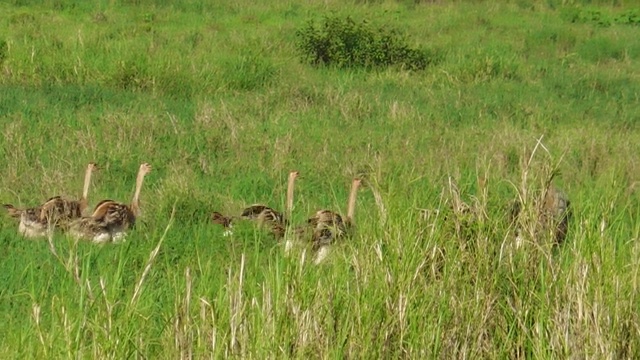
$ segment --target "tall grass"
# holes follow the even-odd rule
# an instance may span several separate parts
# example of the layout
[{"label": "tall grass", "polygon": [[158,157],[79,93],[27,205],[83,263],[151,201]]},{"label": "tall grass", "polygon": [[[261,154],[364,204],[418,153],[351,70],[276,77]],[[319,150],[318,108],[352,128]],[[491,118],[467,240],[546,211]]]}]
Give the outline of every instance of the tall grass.
[{"label": "tall grass", "polygon": [[[9,358],[200,358],[204,357],[281,358],[637,358],[639,353],[638,287],[640,146],[637,26],[613,22],[609,26],[587,21],[571,21],[568,12],[584,9],[585,2],[384,2],[230,3],[128,1],[88,4],[70,1],[15,1],[0,5],[0,169],[0,200],[31,207],[54,195],[80,196],[83,167],[91,160],[101,165],[89,194],[91,205],[105,198],[127,201],[132,197],[136,169],[142,161],[154,165],[142,191],[143,216],[124,244],[101,246],[70,240],[64,233],[37,242],[21,239],[11,218],[0,220],[0,315],[0,355]],[[418,48],[427,49],[441,60],[421,71],[316,69],[301,62],[295,50],[295,30],[329,13],[402,29]],[[314,267],[311,247],[299,242],[287,256],[283,245],[250,224],[239,223],[230,238],[207,220],[212,210],[238,214],[244,206],[261,201],[282,210],[287,172],[300,170],[292,222],[299,224],[321,207],[345,212],[350,179],[361,176],[365,184],[359,194],[354,236],[334,244],[325,262]],[[520,196],[526,206],[518,226],[536,226],[536,206],[551,175],[572,201],[573,215],[566,242],[554,247],[550,235],[530,232],[517,244],[516,229],[508,217],[510,203]],[[633,3],[602,1],[588,4],[611,17],[633,10]]]}]

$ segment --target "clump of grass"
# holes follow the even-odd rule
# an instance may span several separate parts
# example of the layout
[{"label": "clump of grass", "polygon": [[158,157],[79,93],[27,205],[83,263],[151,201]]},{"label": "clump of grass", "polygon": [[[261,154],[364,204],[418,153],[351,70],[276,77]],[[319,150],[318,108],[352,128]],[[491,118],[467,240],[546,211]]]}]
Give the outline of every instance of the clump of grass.
[{"label": "clump of grass", "polygon": [[139,90],[144,91],[152,88],[153,81],[149,73],[148,62],[144,57],[138,56],[137,58],[124,60],[117,65],[115,71],[112,75],[111,81],[114,87],[124,90]]},{"label": "clump of grass", "polygon": [[263,88],[268,86],[276,80],[278,76],[278,71],[277,67],[273,65],[269,59],[260,55],[249,53],[225,62],[222,67],[223,73],[223,78],[228,88],[233,90],[250,91]]},{"label": "clump of grass", "polygon": [[617,41],[613,41],[605,37],[597,36],[584,42],[577,47],[577,51],[580,56],[585,59],[592,62],[597,63],[609,60],[623,60],[627,55],[627,45],[624,44]]}]

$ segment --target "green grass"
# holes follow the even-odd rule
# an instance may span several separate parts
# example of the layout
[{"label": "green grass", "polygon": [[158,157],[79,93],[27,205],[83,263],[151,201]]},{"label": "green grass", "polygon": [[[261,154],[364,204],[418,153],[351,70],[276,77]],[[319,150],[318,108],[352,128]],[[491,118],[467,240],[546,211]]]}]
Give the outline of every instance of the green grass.
[{"label": "green grass", "polygon": [[[0,227],[0,355],[4,358],[221,358],[637,358],[640,354],[640,302],[637,297],[640,244],[640,78],[640,28],[630,20],[603,24],[589,14],[605,14],[608,20],[635,13],[634,4],[626,1],[463,1],[449,2],[377,1],[292,3],[109,1],[91,3],[58,0],[41,2],[16,1],[0,4],[0,170],[0,201],[31,207],[54,195],[80,196],[83,167],[92,160],[100,165],[90,191],[90,205],[106,198],[127,201],[132,195],[136,170],[143,161],[154,165],[142,191],[143,218],[124,244],[100,246],[74,242],[62,233],[36,242],[19,237],[13,220],[3,216]],[[328,13],[402,29],[411,46],[427,50],[439,59],[422,71],[410,72],[398,69],[346,70],[305,65],[296,52],[294,31]],[[243,207],[260,201],[283,210],[287,173],[300,170],[292,223],[300,223],[321,207],[345,211],[350,180],[357,175],[365,180],[359,195],[354,236],[333,246],[328,261],[314,267],[310,249],[299,243],[287,257],[282,245],[249,224],[239,224],[232,238],[207,221],[211,210],[237,215]],[[507,220],[507,205],[521,192],[530,205],[555,167],[560,171],[555,181],[572,199],[573,215],[566,243],[553,248],[547,235],[529,239],[519,249]],[[535,212],[529,210],[525,225],[536,222]]]}]

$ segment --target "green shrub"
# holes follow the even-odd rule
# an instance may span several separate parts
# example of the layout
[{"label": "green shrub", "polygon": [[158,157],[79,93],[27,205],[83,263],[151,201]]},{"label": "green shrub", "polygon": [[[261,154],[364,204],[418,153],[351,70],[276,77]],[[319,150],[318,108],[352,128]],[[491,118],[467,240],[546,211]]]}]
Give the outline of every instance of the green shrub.
[{"label": "green shrub", "polygon": [[614,21],[619,24],[635,25],[638,26],[640,25],[640,9],[631,9],[627,11],[626,11],[615,18]]},{"label": "green shrub", "polygon": [[8,45],[6,41],[4,40],[0,40],[0,64],[1,66],[6,59],[7,59],[8,55]]},{"label": "green shrub", "polygon": [[386,27],[374,27],[366,21],[356,22],[349,17],[343,18],[326,16],[318,28],[312,20],[296,32],[297,41],[296,45],[303,61],[316,65],[331,65],[343,68],[380,68],[397,65],[410,70],[422,70],[434,60],[426,51],[411,48],[407,45],[406,40],[397,30]]},{"label": "green shrub", "polygon": [[610,26],[614,24],[629,25],[633,25],[637,26],[640,25],[640,9],[630,9],[620,14],[610,14],[598,8],[587,8],[583,9],[575,7],[573,8],[565,8],[562,15],[565,20],[574,23],[583,23],[592,24],[604,27]]}]

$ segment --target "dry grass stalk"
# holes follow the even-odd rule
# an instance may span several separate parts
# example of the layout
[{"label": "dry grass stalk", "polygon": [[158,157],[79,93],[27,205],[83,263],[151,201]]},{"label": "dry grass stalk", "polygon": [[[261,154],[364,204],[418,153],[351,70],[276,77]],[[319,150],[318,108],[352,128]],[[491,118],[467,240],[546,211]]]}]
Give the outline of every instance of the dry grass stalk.
[{"label": "dry grass stalk", "polygon": [[157,256],[169,230],[173,224],[175,213],[176,204],[174,203],[169,221],[165,229],[163,234],[158,243],[154,249],[150,254],[149,258],[141,276],[135,287],[133,296],[130,301],[130,306],[134,306],[136,304],[141,292],[142,286]]}]

